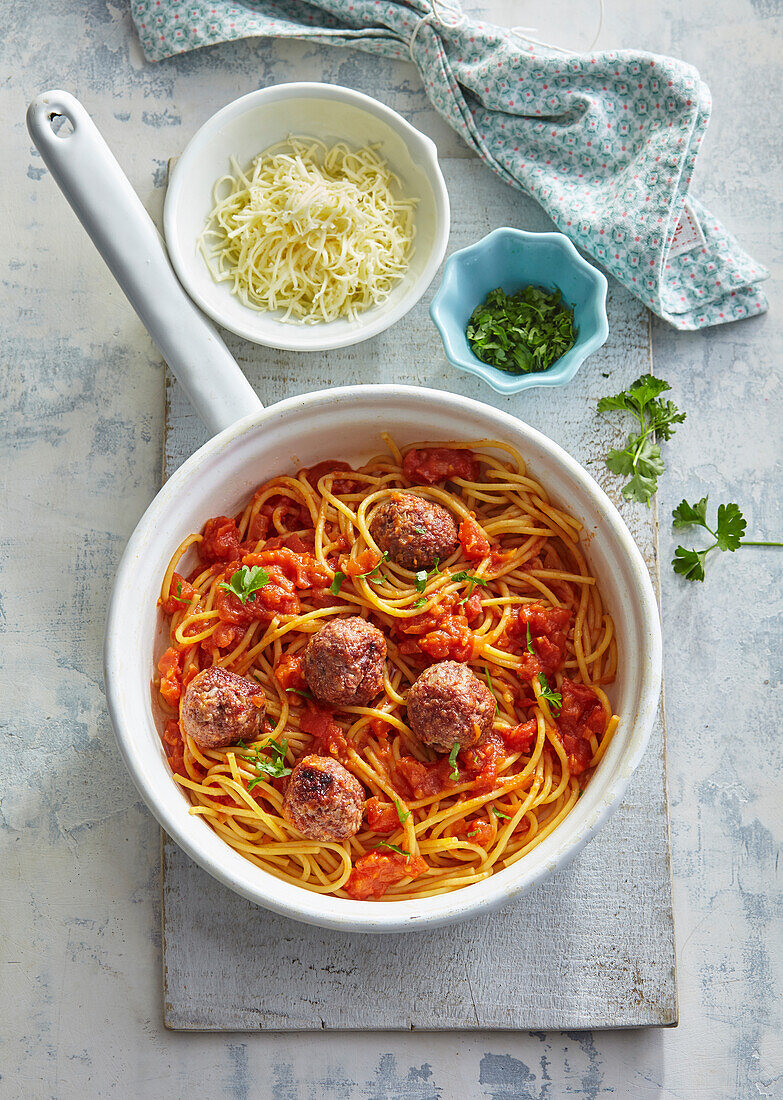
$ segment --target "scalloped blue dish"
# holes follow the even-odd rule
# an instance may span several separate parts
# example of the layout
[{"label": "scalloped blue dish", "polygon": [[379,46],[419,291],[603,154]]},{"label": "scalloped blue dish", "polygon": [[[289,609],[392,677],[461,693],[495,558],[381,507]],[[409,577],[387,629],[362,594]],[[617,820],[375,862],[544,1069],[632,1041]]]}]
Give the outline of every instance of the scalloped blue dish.
[{"label": "scalloped blue dish", "polygon": [[[441,336],[447,357],[456,368],[480,377],[499,393],[514,394],[533,387],[564,385],[572,379],[586,358],[606,342],[609,331],[606,310],[607,281],[605,276],[579,254],[569,238],[559,233],[535,233],[507,227],[497,229],[476,243],[453,254],[446,263],[441,284],[430,306],[430,314]],[[573,309],[577,336],[575,345],[546,371],[517,375],[504,372],[481,361],[473,352],[467,340],[466,329],[473,310],[498,286],[509,295],[531,284],[550,290],[559,289],[565,302]]]}]

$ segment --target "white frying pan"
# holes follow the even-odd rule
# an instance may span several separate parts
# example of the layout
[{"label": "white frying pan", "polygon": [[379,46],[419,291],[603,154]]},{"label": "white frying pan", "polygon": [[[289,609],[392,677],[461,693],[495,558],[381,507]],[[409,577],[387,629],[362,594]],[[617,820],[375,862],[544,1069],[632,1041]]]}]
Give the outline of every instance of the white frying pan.
[{"label": "white frying pan", "polygon": [[[184,293],[174,274],[159,234],[88,115],[72,96],[55,90],[37,97],[27,112],[28,129],[44,161],[213,436],[168,481],[141,518],[121,560],[109,611],[104,654],[107,700],[120,749],[140,793],[162,826],[198,864],[227,886],[266,908],[305,922],[346,931],[391,932],[437,926],[496,907],[527,890],[573,858],[617,806],[644,751],[657,708],[661,674],[661,638],[658,613],[647,568],[622,519],[594,480],[554,442],[515,418],[486,405],[449,393],[391,385],[342,387],[285,400],[265,410],[219,336]],[[412,902],[358,902],[317,895],[269,876],[225,845],[201,818],[188,814],[189,803],[172,779],[153,716],[151,684],[161,625],[156,605],[161,578],[174,549],[188,532],[199,529],[210,515],[236,513],[260,481],[331,457],[354,462],[379,451],[380,431],[389,431],[401,443],[422,439],[500,438],[517,447],[555,499],[585,523],[592,567],[616,623],[621,668],[611,694],[622,724],[582,798],[558,829],[516,865],[455,893]],[[63,138],[52,130],[52,118],[65,115],[74,130]]]}]

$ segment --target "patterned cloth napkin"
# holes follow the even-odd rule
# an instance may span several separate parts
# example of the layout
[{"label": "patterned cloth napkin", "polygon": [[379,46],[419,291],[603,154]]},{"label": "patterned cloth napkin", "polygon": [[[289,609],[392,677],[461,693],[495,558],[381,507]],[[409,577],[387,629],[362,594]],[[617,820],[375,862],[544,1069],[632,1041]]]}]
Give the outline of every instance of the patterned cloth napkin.
[{"label": "patterned cloth napkin", "polygon": [[218,42],[256,36],[310,39],[414,61],[419,70],[428,96],[437,110],[504,181],[534,196],[562,232],[613,275],[654,312],[680,329],[690,330],[740,319],[766,311],[768,302],[756,285],[769,276],[690,192],[691,175],[710,114],[710,95],[695,69],[677,60],[631,50],[574,54],[527,40],[519,33],[467,18],[453,0],[261,0],[245,4],[221,0],[131,0],[132,13],[146,57],[153,61]]}]

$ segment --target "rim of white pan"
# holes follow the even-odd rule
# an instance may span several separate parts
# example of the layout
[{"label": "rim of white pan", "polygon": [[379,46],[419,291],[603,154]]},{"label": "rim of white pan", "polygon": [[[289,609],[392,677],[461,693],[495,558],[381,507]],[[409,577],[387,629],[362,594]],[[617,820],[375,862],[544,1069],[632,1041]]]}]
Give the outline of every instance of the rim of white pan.
[{"label": "rim of white pan", "polygon": [[[648,743],[660,696],[662,647],[659,613],[649,572],[628,528],[606,494],[571,456],[549,438],[513,416],[473,400],[445,392],[393,385],[348,386],[289,398],[242,419],[207,442],[170,477],[141,518],[121,559],[109,607],[104,653],[104,665],[107,701],[121,753],[142,797],[163,828],[191,858],[227,887],[265,908],[299,921],[341,931],[389,933],[431,928],[475,916],[509,902],[573,860],[618,805]],[[559,464],[580,493],[599,509],[623,557],[629,598],[635,599],[648,651],[642,663],[638,710],[623,720],[633,722],[633,735],[613,774],[598,768],[586,794],[602,774],[598,803],[583,808],[583,797],[565,821],[523,859],[483,881],[440,896],[410,901],[352,901],[315,893],[276,879],[230,849],[205,823],[183,812],[183,798],[161,757],[152,761],[133,725],[146,707],[147,723],[153,723],[151,686],[145,703],[125,688],[129,669],[144,656],[128,652],[126,624],[138,609],[138,599],[156,600],[159,577],[143,575],[146,546],[156,541],[156,529],[186,487],[197,487],[200,468],[240,438],[260,428],[340,403],[367,400],[378,409],[392,401],[400,408],[425,401],[434,426],[440,410],[477,414],[493,429],[488,434],[518,446],[528,444]],[[577,836],[568,836],[567,821],[582,822]]]},{"label": "rim of white pan", "polygon": [[[254,343],[285,350],[317,352],[353,345],[374,337],[396,323],[417,304],[434,279],[446,251],[450,228],[450,202],[435,143],[392,108],[368,95],[347,87],[317,82],[292,82],[272,85],[246,94],[227,104],[208,119],[191,138],[173,169],[164,201],[163,224],[168,253],[179,278],[189,295],[213,321]],[[382,304],[367,311],[354,322],[339,321],[313,326],[275,324],[273,332],[267,328],[269,316],[244,307],[239,315],[221,305],[221,295],[211,286],[212,294],[203,290],[194,272],[204,262],[195,252],[195,239],[184,239],[179,227],[179,213],[187,191],[189,178],[209,151],[210,145],[229,124],[259,107],[273,107],[275,103],[302,98],[320,99],[355,107],[380,120],[403,141],[413,161],[422,171],[431,190],[438,227],[425,264],[413,283],[397,297],[396,304]],[[213,165],[214,181],[226,172],[225,162]]]}]

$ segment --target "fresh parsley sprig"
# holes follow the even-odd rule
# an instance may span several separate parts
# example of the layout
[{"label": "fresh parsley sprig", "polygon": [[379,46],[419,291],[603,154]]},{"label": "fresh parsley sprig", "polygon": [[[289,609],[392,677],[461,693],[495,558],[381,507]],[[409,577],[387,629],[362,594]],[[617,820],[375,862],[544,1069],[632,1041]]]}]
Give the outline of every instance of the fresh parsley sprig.
[{"label": "fresh parsley sprig", "polygon": [[541,690],[540,697],[546,700],[554,717],[558,716],[562,707],[562,694],[553,690],[550,686],[546,676],[543,672],[538,672],[538,680]]},{"label": "fresh parsley sprig", "polygon": [[473,351],[480,360],[508,373],[517,374],[544,371],[573,346],[576,336],[573,310],[564,303],[560,291],[549,291],[530,285],[511,295],[506,295],[500,287],[491,291],[484,302],[474,309],[466,330],[466,336]]},{"label": "fresh parsley sprig", "polygon": [[251,567],[243,566],[230,577],[229,583],[221,582],[218,587],[227,591],[237,597],[244,606],[248,601],[254,602],[254,593],[269,583],[269,573],[264,569],[257,566]]},{"label": "fresh parsley sprig", "polygon": [[703,550],[688,549],[681,546],[676,548],[672,564],[674,571],[689,580],[705,581],[705,559],[713,549],[735,552],[741,546],[765,546],[782,547],[783,543],[743,539],[747,525],[743,515],[736,503],[720,504],[717,511],[717,520],[715,530],[707,522],[708,495],[693,504],[689,504],[685,499],[672,511],[673,527],[678,528],[701,526],[710,533],[715,541]]},{"label": "fresh parsley sprig", "polygon": [[[433,576],[440,572],[439,565],[441,560],[436,556],[432,569],[428,571],[423,569],[416,572],[415,588],[418,593],[424,593],[429,577]],[[413,605],[413,609],[417,609],[427,602],[427,596],[421,596]]]},{"label": "fresh parsley sprig", "polygon": [[465,571],[460,571],[451,575],[450,581],[458,583],[468,582],[469,586],[467,595],[462,599],[458,601],[458,604],[464,604],[471,597],[476,586],[485,586],[489,583],[485,578],[470,574]]},{"label": "fresh parsley sprig", "polygon": [[[389,558],[388,552],[384,552],[376,565],[369,571],[355,575],[352,579],[357,580],[361,578],[366,578],[370,583],[380,578],[380,565]],[[347,575],[341,571],[337,571],[330,587],[331,594],[335,596],[339,594],[342,584]]]},{"label": "fresh parsley sprig", "polygon": [[657,488],[657,478],[665,469],[659,445],[653,437],[668,441],[675,430],[675,425],[684,421],[686,417],[671,400],[660,400],[660,394],[671,389],[668,383],[648,374],[640,377],[626,390],[613,396],[602,398],[597,405],[600,413],[618,410],[630,411],[639,422],[640,432],[629,435],[625,448],[610,450],[606,458],[606,465],[613,473],[629,478],[622,491],[626,498],[647,504]]},{"label": "fresh parsley sprig", "polygon": [[[242,759],[251,764],[259,774],[248,782],[248,791],[252,791],[256,785],[264,781],[265,776],[277,779],[290,775],[292,770],[285,766],[285,759],[288,749],[288,740],[284,739],[279,742],[272,740],[259,747],[250,747],[240,740],[236,743],[240,748],[248,749],[250,753],[242,755]],[[261,755],[262,750],[269,751],[269,756]]]}]

